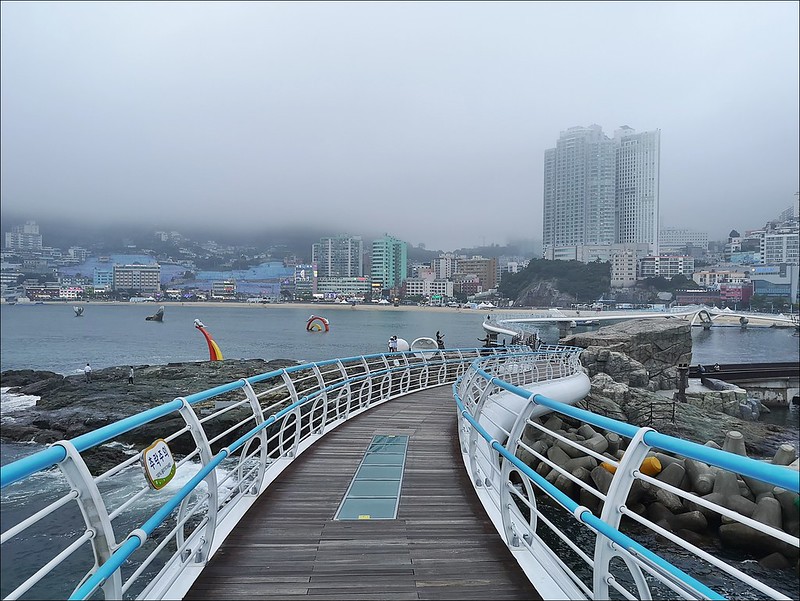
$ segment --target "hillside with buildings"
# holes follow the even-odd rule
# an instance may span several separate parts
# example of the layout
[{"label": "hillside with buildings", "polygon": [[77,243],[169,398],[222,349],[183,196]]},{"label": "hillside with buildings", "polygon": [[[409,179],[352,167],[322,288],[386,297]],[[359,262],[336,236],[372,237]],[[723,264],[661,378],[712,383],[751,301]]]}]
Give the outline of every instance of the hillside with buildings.
[{"label": "hillside with buildings", "polygon": [[619,127],[609,139],[598,125],[568,128],[544,155],[542,252],[529,241],[505,247],[494,245],[471,250],[431,251],[386,234],[377,236],[331,234],[310,229],[244,236],[221,230],[216,238],[170,230],[130,231],[118,224],[99,231],[76,233],[66,224],[49,224],[46,230],[33,220],[14,222],[4,233],[0,279],[3,302],[150,299],[280,302],[315,300],[349,302],[387,301],[438,305],[490,301],[496,305],[537,306],[583,304],[599,302],[698,304],[785,311],[798,304],[799,234],[797,201],[765,224],[743,224],[751,229],[732,230],[726,240],[710,241],[707,233],[684,227],[660,227],[660,130],[638,133],[628,126]]}]

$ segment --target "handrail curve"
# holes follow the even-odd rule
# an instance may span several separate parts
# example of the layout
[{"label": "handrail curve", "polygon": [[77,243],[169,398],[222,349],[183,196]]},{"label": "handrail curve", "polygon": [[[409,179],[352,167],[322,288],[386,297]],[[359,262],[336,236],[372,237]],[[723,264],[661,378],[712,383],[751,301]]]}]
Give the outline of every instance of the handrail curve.
[{"label": "handrail curve", "polygon": [[[86,481],[71,495],[58,484],[52,500],[32,507],[27,529],[5,521],[2,543],[4,561],[13,562],[21,537],[33,536],[36,529],[54,537],[53,558],[43,558],[44,568],[35,570],[38,584],[27,583],[30,575],[16,573],[2,579],[3,597],[30,596],[85,599],[102,587],[105,598],[170,597],[188,581],[187,568],[206,563],[235,523],[292,460],[341,423],[377,405],[407,393],[453,382],[477,358],[499,354],[505,349],[449,349],[420,357],[411,351],[341,358],[283,368],[190,394],[70,440],[75,461],[83,461],[82,453],[114,441],[139,449],[149,446],[148,433],[168,420],[176,429],[163,437],[173,450],[178,464],[175,480],[161,491],[150,490],[142,476],[135,476],[141,449],[114,467],[85,472]],[[63,446],[55,445],[0,468],[3,493],[27,486],[32,476],[61,469],[69,455]],[[84,539],[93,540],[102,532],[111,544],[87,573],[74,574],[64,561],[86,547]],[[100,484],[99,511],[86,512],[76,535],[60,516],[80,502],[85,491]],[[59,554],[61,540],[70,551]],[[99,514],[111,515],[106,526]]]},{"label": "handrail curve", "polygon": [[[790,561],[797,561],[800,545],[799,537],[758,517],[752,509],[764,507],[790,514],[788,525],[795,524],[800,483],[796,459],[792,467],[775,465],[600,416],[537,392],[541,385],[562,378],[565,383],[577,372],[571,356],[565,354],[541,367],[541,357],[533,364],[547,373],[545,378],[524,383],[518,380],[520,360],[510,355],[477,360],[453,386],[459,419],[460,448],[474,488],[496,528],[543,597],[604,599],[618,594],[625,598],[725,598],[724,593],[735,597],[788,599],[797,597],[797,585],[792,581],[763,581],[748,574],[747,564],[723,560],[677,533],[666,517],[654,518],[637,499],[649,498],[673,504],[676,517],[726,527],[739,523],[737,535],[785,554]],[[695,492],[682,465],[687,459],[709,467],[709,474],[739,491],[736,481],[764,492],[755,502],[734,502],[720,496]],[[646,458],[660,458],[669,469],[670,477],[643,473]],[[620,446],[616,456],[608,450],[612,441]],[[657,553],[648,547],[658,540]]]}]

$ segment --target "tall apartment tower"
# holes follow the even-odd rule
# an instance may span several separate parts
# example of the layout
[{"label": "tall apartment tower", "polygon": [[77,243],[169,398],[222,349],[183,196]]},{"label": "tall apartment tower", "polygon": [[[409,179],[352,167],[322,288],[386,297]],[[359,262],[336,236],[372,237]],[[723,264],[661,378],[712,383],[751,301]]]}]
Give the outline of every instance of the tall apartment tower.
[{"label": "tall apartment tower", "polygon": [[381,238],[374,240],[372,244],[371,267],[370,275],[373,288],[390,289],[399,287],[407,277],[408,262],[407,257],[407,243],[387,235]]},{"label": "tall apartment tower", "polygon": [[616,164],[616,242],[621,243],[648,243],[651,247],[651,254],[659,255],[659,178],[660,156],[660,130],[637,134],[632,128],[624,126],[615,131],[614,141]]},{"label": "tall apartment tower", "polygon": [[587,127],[573,127],[561,132],[555,148],[545,150],[544,167],[543,216],[543,242],[545,251],[556,248],[623,243],[648,243],[653,254],[658,253],[658,192],[660,131],[638,133],[626,126],[618,129],[613,140],[606,136],[598,124]]},{"label": "tall apartment tower", "polygon": [[363,242],[361,237],[339,236],[321,238],[319,243],[312,244],[312,263],[316,264],[318,277],[363,277]]},{"label": "tall apartment tower", "polygon": [[615,235],[615,191],[614,186],[615,164],[615,148],[611,139],[604,135],[600,126],[592,125],[588,127],[573,127],[561,133],[556,147],[545,151],[544,172],[544,223],[543,242],[545,247],[613,244]]}]

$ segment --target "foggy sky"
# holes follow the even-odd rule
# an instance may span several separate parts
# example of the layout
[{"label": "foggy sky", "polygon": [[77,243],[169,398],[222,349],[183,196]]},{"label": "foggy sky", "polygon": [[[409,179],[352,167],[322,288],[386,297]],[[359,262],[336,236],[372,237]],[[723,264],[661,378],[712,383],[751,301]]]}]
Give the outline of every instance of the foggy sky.
[{"label": "foggy sky", "polygon": [[91,221],[163,222],[254,228],[306,225],[349,234],[387,233],[411,243],[444,250],[530,238],[541,239],[544,153],[569,126],[599,124],[610,138],[621,124],[642,131],[661,129],[661,224],[707,231],[712,240],[760,226],[796,201],[799,181],[798,92],[798,2],[663,3],[383,2],[260,3],[256,2],[2,3],[0,54],[2,174],[0,196],[4,213],[68,215]]}]

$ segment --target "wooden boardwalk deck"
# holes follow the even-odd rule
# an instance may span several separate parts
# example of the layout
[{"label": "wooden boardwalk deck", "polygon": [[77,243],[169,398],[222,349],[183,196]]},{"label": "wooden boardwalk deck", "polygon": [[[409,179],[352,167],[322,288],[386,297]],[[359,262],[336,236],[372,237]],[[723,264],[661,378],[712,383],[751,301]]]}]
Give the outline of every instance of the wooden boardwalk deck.
[{"label": "wooden boardwalk deck", "polygon": [[[469,482],[458,449],[455,408],[450,385],[392,400],[346,423],[321,439],[282,473],[224,543],[185,598],[190,599],[379,599],[540,599],[487,518]],[[371,439],[375,434],[406,434],[410,436],[398,515],[396,520],[332,521]]]}]

